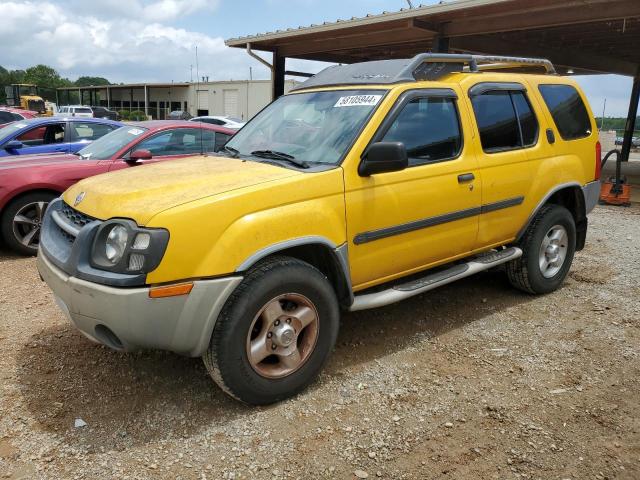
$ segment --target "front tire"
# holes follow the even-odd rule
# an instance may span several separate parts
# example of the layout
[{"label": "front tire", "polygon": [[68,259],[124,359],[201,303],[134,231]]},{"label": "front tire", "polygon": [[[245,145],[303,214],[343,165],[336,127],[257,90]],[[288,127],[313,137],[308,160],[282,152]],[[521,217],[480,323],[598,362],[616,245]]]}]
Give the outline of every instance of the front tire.
[{"label": "front tire", "polygon": [[274,257],[263,262],[249,272],[227,301],[217,320],[208,349],[203,358],[206,367],[213,379],[226,393],[243,402],[255,405],[271,404],[294,395],[305,388],[316,378],[334,346],[339,328],[339,307],[335,292],[326,277],[310,264],[288,257]]},{"label": "front tire", "polygon": [[47,192],[33,192],[17,198],[10,202],[4,210],[0,218],[0,231],[6,245],[12,250],[20,254],[30,256],[36,255],[38,250],[40,230],[46,209],[48,205],[57,195]]},{"label": "front tire", "polygon": [[568,210],[561,206],[551,204],[543,206],[534,218],[518,245],[523,251],[522,257],[507,264],[506,269],[509,281],[515,287],[530,294],[540,294],[549,293],[559,288],[569,271],[575,251],[576,241],[576,230],[574,218]]}]

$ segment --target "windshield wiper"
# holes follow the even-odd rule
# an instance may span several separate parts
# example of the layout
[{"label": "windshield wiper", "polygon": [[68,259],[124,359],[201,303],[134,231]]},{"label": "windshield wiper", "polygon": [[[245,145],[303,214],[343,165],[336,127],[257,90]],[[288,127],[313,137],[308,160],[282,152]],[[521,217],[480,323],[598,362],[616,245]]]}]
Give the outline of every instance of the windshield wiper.
[{"label": "windshield wiper", "polygon": [[223,150],[232,154],[233,158],[238,158],[240,153],[237,149],[225,145],[224,147],[223,145]]},{"label": "windshield wiper", "polygon": [[305,168],[305,169],[310,167],[308,163],[302,160],[297,160],[294,156],[281,152],[270,150],[257,150],[251,152],[251,155],[262,158],[267,158],[269,159],[286,161],[295,165],[301,168]]}]

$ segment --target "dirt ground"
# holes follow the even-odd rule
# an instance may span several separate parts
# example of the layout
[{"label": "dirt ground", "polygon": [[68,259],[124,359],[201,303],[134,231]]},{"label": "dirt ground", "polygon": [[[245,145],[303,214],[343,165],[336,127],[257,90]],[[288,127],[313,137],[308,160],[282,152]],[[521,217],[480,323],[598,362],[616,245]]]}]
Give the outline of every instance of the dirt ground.
[{"label": "dirt ground", "polygon": [[226,397],[210,380],[201,361],[161,352],[122,354],[91,343],[69,325],[58,310],[46,285],[39,280],[34,260],[0,254],[0,478],[103,479],[357,478],[482,479],[640,479],[640,206],[625,209],[598,207],[592,216],[587,248],[578,254],[565,285],[551,296],[531,297],[509,287],[502,272],[488,272],[387,308],[345,315],[336,350],[321,378],[300,396],[269,408],[250,408]]}]

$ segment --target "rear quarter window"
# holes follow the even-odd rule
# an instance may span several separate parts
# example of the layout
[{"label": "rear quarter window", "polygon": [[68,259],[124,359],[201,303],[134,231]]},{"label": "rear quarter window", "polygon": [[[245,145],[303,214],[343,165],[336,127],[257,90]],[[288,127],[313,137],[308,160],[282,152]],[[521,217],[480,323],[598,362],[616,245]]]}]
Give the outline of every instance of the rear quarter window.
[{"label": "rear quarter window", "polygon": [[548,85],[539,85],[539,90],[550,112],[558,130],[561,136],[565,140],[574,140],[589,137],[592,133],[592,126],[588,111],[578,92],[573,86],[567,85]]}]

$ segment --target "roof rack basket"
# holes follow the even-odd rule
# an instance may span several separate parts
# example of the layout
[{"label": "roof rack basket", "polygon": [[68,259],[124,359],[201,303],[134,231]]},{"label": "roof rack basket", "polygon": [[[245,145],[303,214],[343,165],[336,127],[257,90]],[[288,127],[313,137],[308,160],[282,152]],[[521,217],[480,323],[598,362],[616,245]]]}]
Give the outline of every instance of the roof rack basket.
[{"label": "roof rack basket", "polygon": [[378,84],[391,84],[427,80],[432,81],[437,80],[450,73],[459,72],[476,72],[517,68],[543,67],[547,74],[556,74],[554,67],[550,60],[518,57],[460,54],[421,53],[409,59],[395,59],[372,61],[351,64],[330,66],[291,90],[291,91],[328,86]]},{"label": "roof rack basket", "polygon": [[550,61],[546,59],[488,55],[454,54],[422,53],[412,58],[409,63],[397,76],[402,79],[412,77],[416,80],[432,80],[446,74],[457,70],[455,66],[462,66],[462,70],[472,72],[527,67],[543,67],[547,74],[555,74],[556,70]]}]

